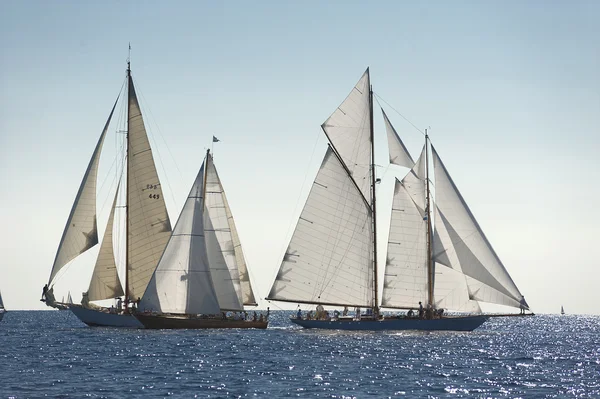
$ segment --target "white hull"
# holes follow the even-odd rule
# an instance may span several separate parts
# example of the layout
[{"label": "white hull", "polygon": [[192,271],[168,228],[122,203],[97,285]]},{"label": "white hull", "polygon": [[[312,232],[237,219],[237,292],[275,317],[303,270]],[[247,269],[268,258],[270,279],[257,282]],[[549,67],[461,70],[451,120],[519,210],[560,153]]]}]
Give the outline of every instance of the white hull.
[{"label": "white hull", "polygon": [[136,318],[129,314],[118,314],[110,313],[100,310],[85,308],[79,305],[71,305],[69,308],[82,322],[89,326],[113,327],[130,328],[145,328]]}]

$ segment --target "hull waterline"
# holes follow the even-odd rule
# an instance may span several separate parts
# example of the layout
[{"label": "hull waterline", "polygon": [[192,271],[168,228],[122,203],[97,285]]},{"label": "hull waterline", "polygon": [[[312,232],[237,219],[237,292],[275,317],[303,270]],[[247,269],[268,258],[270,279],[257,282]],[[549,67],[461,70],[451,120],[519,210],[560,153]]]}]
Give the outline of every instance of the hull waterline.
[{"label": "hull waterline", "polygon": [[109,327],[132,328],[144,328],[144,326],[134,317],[130,314],[119,314],[109,313],[105,311],[94,309],[85,308],[79,305],[71,305],[69,308],[76,317],[90,327]]},{"label": "hull waterline", "polygon": [[197,318],[190,318],[185,316],[136,314],[135,316],[143,325],[146,329],[245,329],[249,328],[260,329],[266,329],[268,325],[268,321],[250,321],[225,319],[225,320],[213,318],[209,319]]},{"label": "hull waterline", "polygon": [[376,331],[399,330],[441,331],[472,331],[482,325],[489,317],[485,315],[476,315],[478,316],[451,317],[427,320],[425,319],[412,319],[408,318],[400,319],[367,320],[369,319],[355,320],[350,319],[334,320],[308,320],[291,318],[292,322],[305,328],[312,329],[346,330],[355,331]]}]

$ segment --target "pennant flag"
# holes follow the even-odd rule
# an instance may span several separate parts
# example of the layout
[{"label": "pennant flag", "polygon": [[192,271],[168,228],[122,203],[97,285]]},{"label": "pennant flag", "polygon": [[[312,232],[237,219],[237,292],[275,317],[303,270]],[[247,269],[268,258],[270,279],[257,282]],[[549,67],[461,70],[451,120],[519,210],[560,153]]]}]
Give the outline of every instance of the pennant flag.
[{"label": "pennant flag", "polygon": [[219,142],[220,140],[213,135],[212,143],[213,142],[214,143],[215,142]]}]

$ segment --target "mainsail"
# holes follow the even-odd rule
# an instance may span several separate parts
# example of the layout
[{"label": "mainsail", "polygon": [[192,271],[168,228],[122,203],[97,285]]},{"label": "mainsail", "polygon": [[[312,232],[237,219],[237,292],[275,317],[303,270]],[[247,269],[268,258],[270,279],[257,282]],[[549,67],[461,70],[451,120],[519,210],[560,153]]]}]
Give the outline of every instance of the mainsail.
[{"label": "mainsail", "polygon": [[163,313],[188,314],[217,314],[220,310],[219,302],[212,281],[210,267],[206,249],[204,219],[205,202],[203,197],[205,169],[204,163],[198,174],[182,210],[168,243],[140,304],[141,309],[156,311]]},{"label": "mainsail", "polygon": [[478,301],[517,307],[522,296],[509,274],[490,244],[447,171],[438,154],[432,146],[433,160],[436,182],[435,233],[433,243],[433,256],[435,262],[458,271],[464,275],[470,298]]},{"label": "mainsail", "polygon": [[118,100],[118,97],[110,113],[93,153],[81,183],[64,230],[56,255],[49,279],[49,285],[52,285],[54,279],[57,274],[66,264],[98,243],[98,238],[96,212],[96,190],[98,165],[103,144],[110,122]]},{"label": "mainsail", "polygon": [[126,296],[133,300],[142,296],[163,252],[171,234],[171,226],[158,176],[131,75],[129,73],[128,126],[128,157],[127,196],[128,200],[127,253],[127,279]]},{"label": "mainsail", "polygon": [[362,194],[331,147],[329,147],[310,192],[268,298],[283,301],[373,307],[372,283],[373,263],[372,238],[372,213]]},{"label": "mainsail", "polygon": [[243,310],[244,303],[232,233],[229,222],[224,191],[210,153],[206,159],[206,176],[205,201],[206,205],[205,226],[206,243],[213,282],[218,296],[221,309],[236,310]]},{"label": "mainsail", "polygon": [[124,293],[118,274],[113,247],[113,225],[115,216],[115,212],[119,190],[117,188],[103,239],[93,272],[88,291],[88,300],[93,301],[115,298],[123,295]]}]

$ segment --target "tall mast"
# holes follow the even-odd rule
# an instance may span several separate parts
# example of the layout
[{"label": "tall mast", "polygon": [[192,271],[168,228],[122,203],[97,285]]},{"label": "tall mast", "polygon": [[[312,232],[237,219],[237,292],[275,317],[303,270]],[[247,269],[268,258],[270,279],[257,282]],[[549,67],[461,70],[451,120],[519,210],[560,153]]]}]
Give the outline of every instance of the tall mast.
[{"label": "tall mast", "polygon": [[203,182],[202,200],[203,202],[203,212],[204,212],[206,201],[206,194],[207,176],[208,164],[210,149],[207,149],[207,151],[204,164],[205,164]]},{"label": "tall mast", "polygon": [[[126,205],[125,209],[126,213],[125,230],[126,262],[125,279],[125,309],[128,309],[129,297],[129,280],[128,276],[129,272],[129,220],[129,214],[130,192],[129,188],[130,180],[130,144],[129,125],[131,102],[129,97],[130,97],[132,81],[131,76],[130,59],[128,56],[127,63],[128,95],[127,120],[126,132],[127,144],[127,150],[126,161],[127,165],[126,192]],[[129,51],[131,48],[129,45]]]},{"label": "tall mast", "polygon": [[434,286],[431,244],[431,233],[430,210],[430,194],[429,179],[428,140],[429,140],[427,130],[425,128],[425,143],[426,165],[426,211],[425,218],[427,225],[427,274],[428,296],[428,304],[433,308],[434,298]]},{"label": "tall mast", "polygon": [[374,140],[373,107],[373,94],[372,87],[370,83],[370,73],[368,77],[369,93],[370,128],[371,152],[371,189],[372,201],[371,205],[372,209],[373,227],[373,252],[374,260],[373,283],[373,292],[374,298],[373,303],[374,313],[376,317],[379,315],[378,298],[378,283],[377,250],[377,241],[376,196],[375,158],[374,155]]}]

